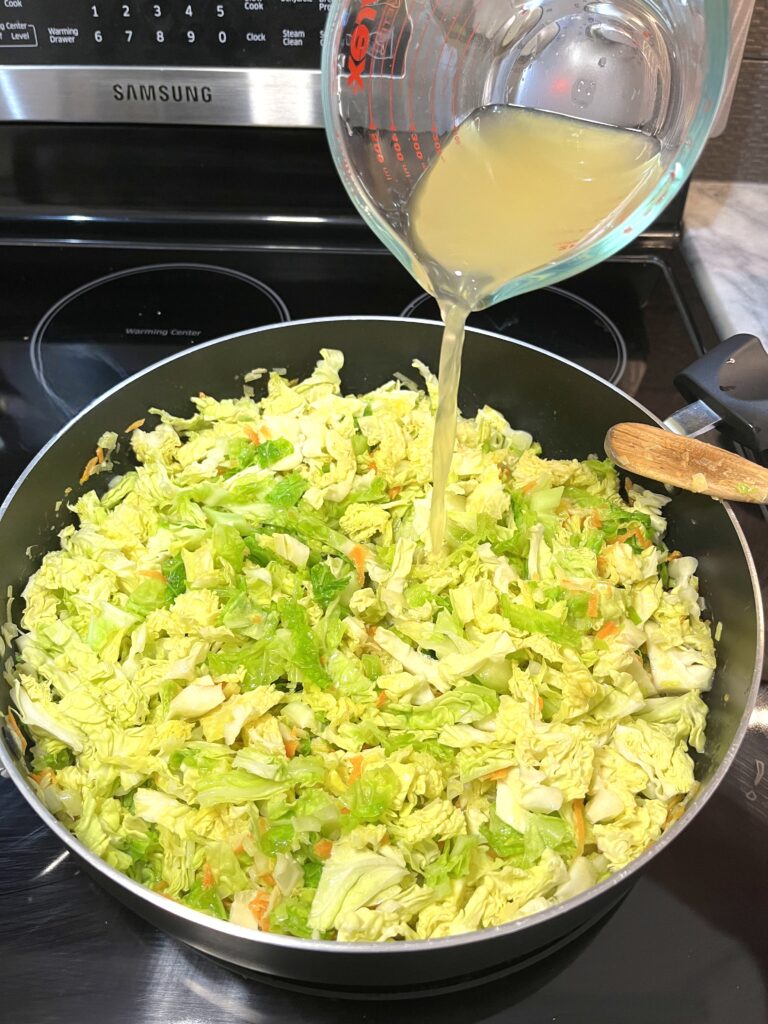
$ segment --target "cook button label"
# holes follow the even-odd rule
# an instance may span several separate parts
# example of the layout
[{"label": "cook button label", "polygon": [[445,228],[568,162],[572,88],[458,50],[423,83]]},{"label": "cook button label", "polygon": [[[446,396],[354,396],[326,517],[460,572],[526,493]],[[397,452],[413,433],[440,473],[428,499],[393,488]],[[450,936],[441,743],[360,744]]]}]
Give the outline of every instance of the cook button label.
[{"label": "cook button label", "polygon": [[34,25],[25,22],[15,21],[8,21],[4,22],[0,22],[0,47],[36,47],[38,44]]}]

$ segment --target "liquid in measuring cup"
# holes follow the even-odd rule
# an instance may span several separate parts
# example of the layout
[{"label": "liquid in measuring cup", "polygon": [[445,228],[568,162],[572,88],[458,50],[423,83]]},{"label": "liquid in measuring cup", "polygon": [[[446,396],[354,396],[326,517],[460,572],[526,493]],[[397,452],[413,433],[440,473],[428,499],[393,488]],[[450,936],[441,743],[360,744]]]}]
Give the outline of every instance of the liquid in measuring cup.
[{"label": "liquid in measuring cup", "polygon": [[442,550],[446,520],[445,495],[456,433],[458,389],[465,321],[469,313],[486,305],[490,297],[509,282],[556,261],[612,229],[657,183],[662,172],[657,141],[636,131],[610,127],[555,114],[512,107],[488,107],[467,119],[418,183],[407,205],[410,245],[438,303],[445,325],[439,367],[439,396],[433,448],[433,488],[430,533],[433,553]]}]

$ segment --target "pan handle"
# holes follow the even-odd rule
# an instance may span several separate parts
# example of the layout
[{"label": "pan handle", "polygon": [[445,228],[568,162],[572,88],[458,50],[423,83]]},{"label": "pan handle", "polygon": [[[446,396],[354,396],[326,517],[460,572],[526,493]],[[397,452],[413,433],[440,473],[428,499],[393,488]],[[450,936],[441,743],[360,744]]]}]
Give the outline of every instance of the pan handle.
[{"label": "pan handle", "polygon": [[676,433],[697,436],[717,424],[734,440],[756,452],[768,450],[768,353],[756,336],[740,334],[728,339],[704,355],[675,378],[675,385],[690,404],[667,419],[664,424]]}]

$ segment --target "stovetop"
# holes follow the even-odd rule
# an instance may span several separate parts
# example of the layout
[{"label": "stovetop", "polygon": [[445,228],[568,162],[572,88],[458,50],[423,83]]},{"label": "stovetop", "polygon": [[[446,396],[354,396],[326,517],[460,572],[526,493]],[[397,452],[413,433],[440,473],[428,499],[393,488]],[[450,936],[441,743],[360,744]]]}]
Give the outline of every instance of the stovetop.
[{"label": "stovetop", "polygon": [[[768,1018],[768,950],[763,927],[768,903],[768,778],[764,777],[768,734],[768,689],[764,686],[744,744],[726,780],[704,810],[677,841],[653,862],[618,909],[595,930],[539,964],[482,988],[425,1002],[354,1002],[305,996],[241,978],[160,933],[101,891],[38,820],[7,780],[0,780],[0,992],[6,1017],[18,1024],[185,1022],[347,1022],[434,1019],[449,1022],[516,1021],[606,1024],[764,1023]],[[79,408],[123,377],[182,347],[264,323],[315,316],[371,314],[436,317],[434,305],[395,261],[372,245],[334,246],[173,244],[20,241],[0,245],[0,491],[4,494],[31,457]],[[474,317],[475,323],[565,355],[607,378],[664,418],[682,404],[671,383],[674,374],[717,340],[674,236],[643,238],[622,255],[556,287],[510,301]],[[739,514],[766,583],[768,539],[759,509]]]}]

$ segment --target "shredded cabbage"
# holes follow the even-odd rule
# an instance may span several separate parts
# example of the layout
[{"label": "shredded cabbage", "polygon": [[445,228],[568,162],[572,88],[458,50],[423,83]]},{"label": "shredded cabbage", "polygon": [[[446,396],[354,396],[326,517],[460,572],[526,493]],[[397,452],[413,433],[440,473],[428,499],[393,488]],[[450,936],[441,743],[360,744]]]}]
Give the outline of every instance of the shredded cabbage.
[{"label": "shredded cabbage", "polygon": [[360,397],[340,393],[341,353],[324,350],[312,376],[295,383],[273,372],[265,398],[217,399],[200,394],[188,420],[155,410],[156,421],[131,435],[137,465],[100,498],[89,490],[72,506],[78,517],[27,584],[12,676],[13,703],[31,741],[32,779],[44,801],[84,843],[131,878],[189,906],[253,929],[347,941],[428,938],[499,925],[579,894],[641,853],[680,812],[695,786],[691,749],[701,752],[715,658],[710,626],[702,617],[695,560],[667,550],[662,498],[634,486],[623,497],[615,469],[606,461],[546,460],[532,438],[488,407],[460,422],[448,496],[447,550],[429,551],[430,473],[436,383],[423,366],[428,395],[402,377]]}]

